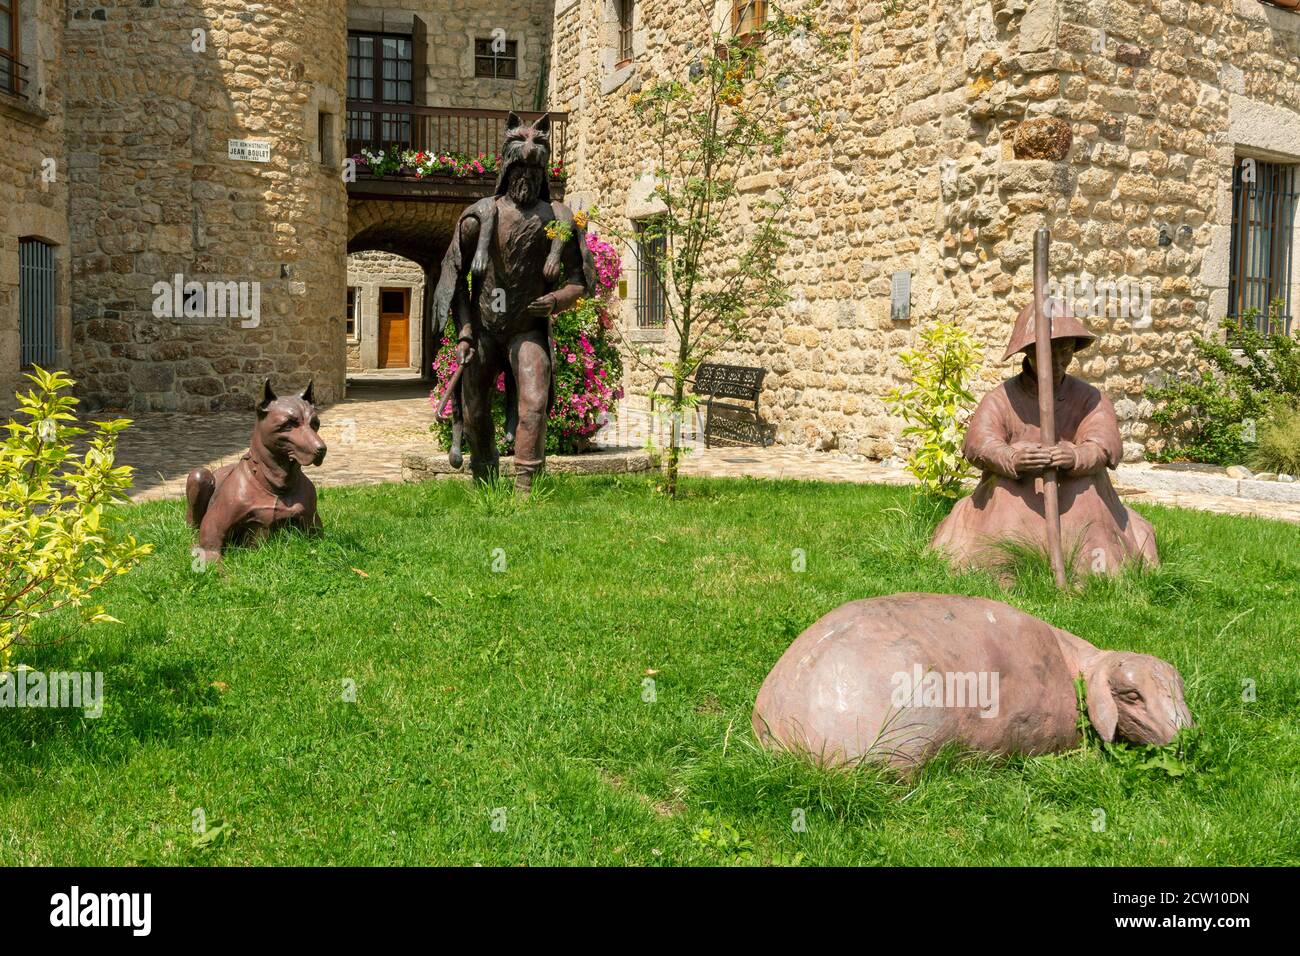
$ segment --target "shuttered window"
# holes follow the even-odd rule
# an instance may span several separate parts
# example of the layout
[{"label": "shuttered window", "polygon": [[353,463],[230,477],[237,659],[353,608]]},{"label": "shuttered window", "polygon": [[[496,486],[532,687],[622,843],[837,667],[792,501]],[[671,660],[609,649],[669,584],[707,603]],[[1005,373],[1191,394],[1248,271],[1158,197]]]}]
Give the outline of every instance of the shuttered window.
[{"label": "shuttered window", "polygon": [[1291,331],[1291,288],[1295,240],[1294,229],[1297,211],[1297,166],[1242,157],[1236,164],[1233,182],[1233,216],[1230,258],[1229,313],[1241,323],[1253,311],[1258,328],[1266,331],[1271,323],[1280,330]]},{"label": "shuttered window", "polygon": [[52,367],[55,361],[55,268],[53,246],[37,239],[21,239],[19,245],[19,286],[21,362],[23,366],[39,365],[46,368]]}]

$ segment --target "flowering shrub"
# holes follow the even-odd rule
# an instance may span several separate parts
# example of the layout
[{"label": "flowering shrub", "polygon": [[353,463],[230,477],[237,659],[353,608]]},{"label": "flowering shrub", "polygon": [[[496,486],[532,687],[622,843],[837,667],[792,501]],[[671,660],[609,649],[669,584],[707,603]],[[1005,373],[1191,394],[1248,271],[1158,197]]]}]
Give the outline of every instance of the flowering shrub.
[{"label": "flowering shrub", "polygon": [[[574,308],[553,316],[555,400],[547,425],[546,446],[547,454],[573,454],[587,450],[595,433],[608,421],[609,414],[623,394],[621,385],[622,363],[616,347],[607,334],[614,324],[609,312],[621,272],[621,260],[615,248],[591,232],[585,237],[596,264],[597,286],[593,297],[579,299]],[[435,404],[458,367],[453,342],[445,336],[433,365],[436,385],[429,401]],[[505,374],[497,379],[493,415],[500,452],[507,454],[513,450],[505,444]],[[436,421],[429,427],[444,447],[450,446],[451,424]],[[449,415],[450,407],[440,410]]]},{"label": "flowering shrub", "polygon": [[[375,176],[399,175],[418,179],[438,175],[458,177],[495,176],[500,169],[500,155],[481,153],[476,156],[455,152],[430,152],[399,149],[374,151],[366,148],[352,158],[359,168]],[[564,180],[568,174],[561,161],[551,164],[550,175],[551,180]]]}]

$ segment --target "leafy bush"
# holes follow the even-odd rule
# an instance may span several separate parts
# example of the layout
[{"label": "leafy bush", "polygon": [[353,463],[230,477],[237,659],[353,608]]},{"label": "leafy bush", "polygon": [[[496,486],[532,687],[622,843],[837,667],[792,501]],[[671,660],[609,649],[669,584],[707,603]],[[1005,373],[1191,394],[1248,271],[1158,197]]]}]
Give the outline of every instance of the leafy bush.
[{"label": "leafy bush", "polygon": [[[1256,329],[1253,309],[1239,327],[1234,319],[1224,319],[1224,342],[1201,338],[1194,340],[1197,353],[1206,366],[1195,379],[1168,378],[1163,385],[1147,389],[1147,397],[1158,404],[1150,418],[1169,439],[1158,460],[1192,460],[1224,465],[1238,464],[1254,459],[1260,423],[1272,416],[1280,406],[1300,403],[1300,350],[1293,339],[1280,330],[1263,334]],[[1281,323],[1271,322],[1272,329]]]},{"label": "leafy bush", "polygon": [[[580,299],[574,308],[553,316],[556,401],[547,423],[546,454],[572,454],[587,450],[594,434],[605,424],[623,393],[621,386],[622,360],[608,333],[613,323],[610,312],[622,265],[616,249],[591,232],[584,234],[596,264],[597,288],[594,297]],[[434,363],[435,387],[430,400],[435,403],[458,368],[453,342],[444,337]],[[504,373],[498,379],[493,415],[500,453],[510,454],[504,435],[505,408],[504,399]],[[451,424],[435,420],[430,428],[445,449],[451,445]]]},{"label": "leafy bush", "polygon": [[1300,407],[1282,404],[1275,409],[1268,420],[1258,431],[1258,444],[1251,462],[1256,469],[1300,476]]},{"label": "leafy bush", "polygon": [[893,389],[887,399],[888,405],[909,423],[902,431],[903,436],[917,436],[918,441],[908,458],[908,470],[918,478],[926,492],[952,499],[961,495],[961,481],[973,472],[961,453],[966,424],[975,403],[969,384],[979,361],[973,337],[954,323],[940,322],[921,332],[919,347],[902,353],[901,360],[910,372],[911,387]]},{"label": "leafy bush", "polygon": [[82,455],[74,454],[72,438],[85,434],[72,411],[78,400],[65,393],[73,383],[65,374],[37,369],[27,377],[35,383],[34,390],[18,395],[18,414],[29,418],[27,423],[11,420],[5,426],[9,434],[0,445],[0,601],[0,672],[9,669],[14,646],[24,641],[36,620],[63,607],[77,608],[83,623],[114,621],[101,607],[87,604],[87,596],[112,578],[128,571],[152,546],[137,544],[133,536],[116,534],[116,516],[105,507],[123,498],[131,483],[131,468],[114,464],[117,436],[130,422],[123,419],[93,423],[97,432]]}]

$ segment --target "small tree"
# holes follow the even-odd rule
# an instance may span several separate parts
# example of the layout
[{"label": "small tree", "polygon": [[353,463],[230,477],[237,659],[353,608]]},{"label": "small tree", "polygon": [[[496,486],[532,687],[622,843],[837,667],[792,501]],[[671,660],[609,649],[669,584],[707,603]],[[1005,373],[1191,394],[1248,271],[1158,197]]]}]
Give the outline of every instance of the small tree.
[{"label": "small tree", "polygon": [[116,437],[129,423],[126,419],[94,423],[96,432],[82,455],[73,454],[72,439],[88,430],[75,426],[75,398],[65,393],[73,383],[66,375],[37,368],[29,376],[36,388],[18,397],[18,413],[30,419],[26,423],[12,420],[5,425],[9,435],[0,444],[0,672],[9,669],[14,645],[25,639],[36,620],[63,607],[76,607],[83,622],[115,621],[101,607],[86,603],[90,594],[116,575],[125,573],[152,548],[116,532],[114,517],[105,507],[122,498],[131,481],[131,468],[115,465]]},{"label": "small tree", "polygon": [[939,322],[920,332],[918,348],[903,352],[900,357],[911,376],[910,386],[893,389],[886,400],[891,408],[908,422],[902,435],[916,437],[918,441],[908,458],[908,470],[919,480],[926,491],[939,497],[956,498],[961,494],[962,480],[973,472],[962,453],[966,425],[975,402],[969,386],[980,360],[972,336],[954,323]]},{"label": "small tree", "polygon": [[[822,118],[818,87],[843,48],[843,40],[822,32],[810,15],[791,16],[776,10],[759,31],[739,36],[713,28],[714,4],[698,0],[699,21],[709,30],[681,78],[655,78],[633,96],[634,111],[651,139],[656,196],[663,212],[645,221],[638,236],[606,226],[627,240],[663,240],[663,252],[640,266],[652,270],[666,292],[666,321],[677,339],[669,359],[658,366],[672,386],[664,399],[673,423],[665,466],[667,493],[676,497],[681,454],[680,425],[689,402],[685,387],[698,366],[716,351],[745,338],[788,300],[785,283],[777,276],[778,259],[786,244],[781,224],[785,198],[754,203],[751,223],[743,230],[736,221],[739,178],[780,155],[788,129],[810,118],[816,135],[829,136],[832,126]],[[643,365],[653,364],[634,352]]]}]

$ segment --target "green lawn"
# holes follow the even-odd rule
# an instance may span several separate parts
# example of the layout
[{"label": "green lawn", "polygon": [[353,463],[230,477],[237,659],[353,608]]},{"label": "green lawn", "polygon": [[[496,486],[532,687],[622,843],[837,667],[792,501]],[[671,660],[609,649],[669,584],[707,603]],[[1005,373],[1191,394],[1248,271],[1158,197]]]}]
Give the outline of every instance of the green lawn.
[{"label": "green lawn", "polygon": [[[667,502],[644,479],[555,479],[548,499],[514,511],[455,483],[322,490],[323,539],[282,538],[257,551],[233,551],[221,571],[194,572],[179,502],[128,508],[128,522],[157,552],[105,593],[109,612],[120,619],[58,646],[19,650],[17,660],[44,670],[103,670],[107,703],[99,720],[64,711],[0,710],[0,864],[707,864],[751,861],[814,864],[1300,864],[1300,641],[1300,528],[1274,522],[1147,507],[1167,563],[1154,573],[1091,583],[1081,597],[1058,596],[1039,572],[1005,592],[987,575],[950,576],[924,548],[933,520],[905,489],[787,482],[689,481],[689,500]],[[1101,645],[1156,653],[1180,668],[1201,733],[1179,761],[1097,749],[1012,761],[942,757],[909,782],[867,771],[825,772],[756,749],[748,724],[753,698],[767,671],[799,631],[844,601],[910,589],[996,596]],[[191,823],[201,807],[209,833],[197,841]],[[806,550],[807,571],[792,571],[794,548]],[[1257,699],[1243,701],[1244,679],[1255,681]],[[504,549],[505,571],[491,570],[496,548]],[[356,703],[343,701],[345,680],[355,682]]]}]

